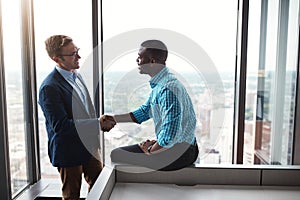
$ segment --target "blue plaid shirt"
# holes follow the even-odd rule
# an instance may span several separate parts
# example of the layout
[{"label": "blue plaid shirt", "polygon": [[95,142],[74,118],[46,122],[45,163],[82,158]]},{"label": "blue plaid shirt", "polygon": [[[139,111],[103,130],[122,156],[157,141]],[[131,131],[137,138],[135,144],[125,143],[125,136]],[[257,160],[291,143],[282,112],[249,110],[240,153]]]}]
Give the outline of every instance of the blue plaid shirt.
[{"label": "blue plaid shirt", "polygon": [[196,123],[196,117],[191,100],[185,88],[184,87],[169,70],[166,66],[157,74],[151,78],[150,83],[152,90],[147,101],[137,109],[132,112],[138,123],[142,123],[152,117],[155,125],[155,132],[158,144],[163,147],[168,148],[172,147],[174,144],[184,142],[193,144],[195,140],[195,134],[194,134]]}]

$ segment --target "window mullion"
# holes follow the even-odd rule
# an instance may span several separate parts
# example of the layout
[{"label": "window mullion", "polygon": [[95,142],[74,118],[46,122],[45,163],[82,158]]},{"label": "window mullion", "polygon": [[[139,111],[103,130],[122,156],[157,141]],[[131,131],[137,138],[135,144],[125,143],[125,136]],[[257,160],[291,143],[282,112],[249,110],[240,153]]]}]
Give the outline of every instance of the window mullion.
[{"label": "window mullion", "polygon": [[[300,165],[300,123],[299,123],[295,123],[300,120],[300,84],[299,80],[300,74],[300,69],[299,65],[300,59],[299,53],[300,45],[300,32],[299,30],[300,24],[299,20],[298,22],[298,51],[297,72],[297,76],[296,81],[297,79],[296,88],[295,108],[294,127],[293,146],[293,151],[292,155],[293,157],[292,164],[295,165]],[[300,14],[299,12],[298,17],[300,20]],[[299,11],[300,9],[300,3],[299,5]]]},{"label": "window mullion", "polygon": [[238,57],[240,57],[238,64],[237,62],[236,79],[236,100],[235,104],[236,109],[235,114],[235,135],[233,153],[233,164],[243,164],[244,136],[244,131],[245,109],[245,103],[246,85],[247,63],[247,57],[248,35],[248,28],[249,6],[249,0],[243,0],[242,2],[241,10],[242,18],[241,27],[240,50]]},{"label": "window mullion", "polygon": [[[7,117],[6,106],[5,81],[4,64],[3,56],[2,27],[2,20],[0,20],[0,134],[0,170],[0,178],[1,176],[0,183],[1,187],[0,192],[0,199],[10,199],[12,198],[11,189],[10,168],[9,156],[8,141],[7,120],[6,115]],[[0,3],[0,10],[2,10],[1,4],[1,0]],[[3,12],[0,12],[0,19],[2,19],[1,13]]]},{"label": "window mullion", "polygon": [[277,53],[275,74],[274,85],[275,90],[274,99],[274,106],[272,124],[271,131],[272,129],[271,142],[271,157],[270,164],[281,164],[282,143],[283,123],[284,103],[285,94],[286,62],[287,41],[288,33],[288,22],[289,0],[281,0],[279,7],[279,15],[278,36],[278,40]]},{"label": "window mullion", "polygon": [[32,0],[27,1],[21,1],[21,12],[22,20],[21,26],[22,34],[21,32],[22,53],[22,63],[24,87],[24,103],[25,113],[26,127],[27,157],[29,181],[32,184],[39,180],[41,176],[40,173],[39,153],[38,132],[38,120],[37,107],[36,80],[35,65],[34,58],[35,54],[34,47],[34,39],[33,12],[33,4]]}]

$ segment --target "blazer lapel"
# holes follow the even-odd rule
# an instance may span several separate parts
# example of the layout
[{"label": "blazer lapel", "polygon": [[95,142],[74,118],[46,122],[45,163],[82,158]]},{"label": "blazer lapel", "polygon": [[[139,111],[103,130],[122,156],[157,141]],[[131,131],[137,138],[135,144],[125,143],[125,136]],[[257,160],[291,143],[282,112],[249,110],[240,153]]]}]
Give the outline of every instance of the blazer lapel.
[{"label": "blazer lapel", "polygon": [[72,99],[76,101],[78,105],[79,104],[81,106],[82,110],[84,110],[87,115],[90,116],[90,112],[89,114],[85,107],[85,106],[82,101],[78,94],[77,93],[73,88],[62,76],[59,72],[55,69],[56,70],[55,77],[60,84],[60,86],[61,86],[67,90],[72,94]]}]

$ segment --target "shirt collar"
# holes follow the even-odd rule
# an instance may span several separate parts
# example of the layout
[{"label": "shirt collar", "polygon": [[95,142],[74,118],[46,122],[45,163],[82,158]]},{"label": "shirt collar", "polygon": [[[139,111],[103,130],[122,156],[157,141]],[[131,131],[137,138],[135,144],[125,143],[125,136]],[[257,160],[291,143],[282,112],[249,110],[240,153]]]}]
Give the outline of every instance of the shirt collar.
[{"label": "shirt collar", "polygon": [[61,68],[58,66],[56,66],[56,70],[67,80],[69,79],[74,80],[74,72],[71,72]]},{"label": "shirt collar", "polygon": [[163,69],[150,79],[150,82],[149,80],[151,88],[154,88],[160,81],[169,71],[170,70],[166,67],[163,68]]}]

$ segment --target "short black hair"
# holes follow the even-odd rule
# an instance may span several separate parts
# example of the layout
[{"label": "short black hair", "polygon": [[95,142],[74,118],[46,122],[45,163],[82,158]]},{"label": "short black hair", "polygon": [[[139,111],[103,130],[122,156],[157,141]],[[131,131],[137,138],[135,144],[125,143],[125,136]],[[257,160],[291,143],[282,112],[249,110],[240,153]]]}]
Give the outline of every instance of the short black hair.
[{"label": "short black hair", "polygon": [[142,43],[141,46],[145,48],[148,55],[153,58],[157,60],[157,61],[164,62],[166,61],[168,55],[168,51],[167,47],[162,41],[153,39],[154,40],[147,40]]}]

